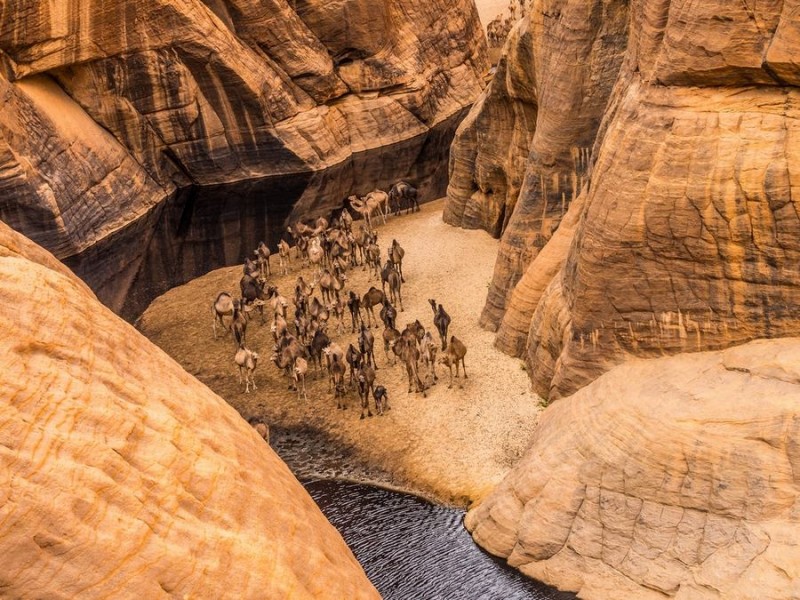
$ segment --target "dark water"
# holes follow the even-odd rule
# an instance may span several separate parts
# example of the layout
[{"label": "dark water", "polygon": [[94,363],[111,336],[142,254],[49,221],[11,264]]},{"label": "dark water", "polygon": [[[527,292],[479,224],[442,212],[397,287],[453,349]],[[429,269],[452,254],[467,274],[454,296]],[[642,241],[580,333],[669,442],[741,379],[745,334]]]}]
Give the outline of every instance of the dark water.
[{"label": "dark water", "polygon": [[375,189],[388,190],[394,182],[403,179],[418,187],[421,203],[444,196],[447,187],[449,147],[458,125],[466,113],[465,109],[423,135],[399,143],[355,154],[339,164],[322,171],[265,178],[214,186],[192,186],[179,190],[147,214],[79,255],[65,258],[64,262],[94,290],[100,300],[124,318],[133,320],[157,297],[170,289],[215,269],[240,263],[263,241],[275,252],[287,225],[298,220],[310,221],[320,216],[329,217],[344,207],[346,198],[353,194],[363,195]]},{"label": "dark water", "polygon": [[339,481],[322,480],[305,482],[306,488],[329,520],[340,532],[365,570],[369,578],[386,600],[480,600],[573,599],[575,595],[561,592],[525,577],[499,560],[480,550],[462,524],[465,511],[435,505],[416,497],[366,485]]},{"label": "dark water", "polygon": [[331,523],[339,530],[379,592],[388,600],[520,600],[524,599],[571,600],[576,595],[562,592],[527,578],[501,561],[483,552],[472,540],[462,523],[465,511],[434,504],[412,495],[390,491],[376,486],[340,480],[344,478],[392,483],[389,474],[360,463],[357,451],[334,442],[315,430],[294,431],[270,428],[270,444],[304,484]]}]

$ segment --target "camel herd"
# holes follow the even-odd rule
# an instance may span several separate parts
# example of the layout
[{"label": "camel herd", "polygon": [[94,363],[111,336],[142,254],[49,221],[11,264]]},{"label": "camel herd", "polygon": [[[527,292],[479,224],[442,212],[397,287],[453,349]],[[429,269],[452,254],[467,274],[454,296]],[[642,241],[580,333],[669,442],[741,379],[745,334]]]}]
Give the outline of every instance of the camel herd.
[{"label": "camel herd", "polygon": [[[297,222],[286,229],[290,241],[282,240],[278,245],[279,273],[286,276],[294,268],[301,270],[295,279],[293,290],[280,290],[268,281],[272,276],[270,249],[262,242],[244,262],[238,299],[223,290],[212,302],[213,330],[215,340],[221,331],[232,336],[235,346],[234,361],[244,393],[257,389],[254,375],[261,355],[247,344],[247,329],[257,312],[261,326],[269,322],[273,340],[270,360],[285,378],[289,389],[296,392],[298,400],[307,398],[306,377],[327,377],[328,389],[339,409],[346,409],[351,393],[357,396],[361,408],[360,419],[389,411],[389,390],[378,382],[379,365],[375,355],[376,340],[383,345],[385,363],[382,368],[400,363],[408,378],[408,393],[415,391],[426,397],[427,390],[437,382],[436,364],[447,366],[450,374],[449,387],[453,385],[453,366],[458,378],[461,369],[467,379],[464,358],[467,349],[459,339],[447,334],[452,320],[441,303],[429,298],[433,314],[432,324],[441,339],[438,344],[419,319],[407,323],[402,331],[397,326],[398,309],[404,311],[402,288],[406,281],[403,272],[404,249],[395,238],[387,246],[384,264],[373,217],[378,215],[384,223],[387,216],[418,210],[416,189],[404,182],[398,182],[388,193],[376,190],[361,198],[352,196],[347,200],[356,217],[345,207],[331,222],[321,217],[312,224]],[[348,272],[359,267],[370,272],[368,277],[376,282],[362,293],[350,288]],[[339,337],[349,333],[358,335],[351,344]],[[382,327],[381,334],[371,331]]]}]

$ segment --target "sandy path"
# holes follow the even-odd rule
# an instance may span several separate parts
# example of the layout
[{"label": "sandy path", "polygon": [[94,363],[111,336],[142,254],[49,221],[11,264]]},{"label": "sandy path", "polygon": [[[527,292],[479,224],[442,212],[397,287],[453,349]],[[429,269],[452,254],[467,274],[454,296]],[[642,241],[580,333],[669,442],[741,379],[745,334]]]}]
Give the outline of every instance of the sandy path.
[{"label": "sandy path", "polygon": [[[392,409],[384,416],[360,420],[356,391],[349,392],[349,410],[338,410],[324,378],[308,381],[309,402],[297,400],[274,365],[267,360],[273,343],[268,324],[260,327],[257,318],[248,327],[248,345],[263,355],[255,375],[259,391],[245,395],[238,383],[233,364],[234,345],[229,335],[215,341],[212,336],[210,305],[219,290],[237,291],[242,267],[223,268],[172,290],[152,303],[140,321],[140,330],[245,416],[261,415],[268,424],[291,428],[312,427],[329,433],[338,442],[355,448],[359,460],[382,467],[390,474],[387,483],[450,503],[465,505],[482,498],[504,475],[525,449],[541,410],[520,361],[499,353],[493,346],[493,334],[479,329],[477,322],[492,273],[498,242],[482,231],[468,231],[447,226],[441,221],[442,200],[424,205],[418,214],[397,217],[378,227],[380,248],[384,251],[395,237],[406,251],[403,267],[407,282],[402,289],[406,310],[398,315],[398,329],[417,318],[436,335],[428,297],[441,302],[452,318],[450,332],[467,344],[466,367],[469,375],[448,391],[446,371],[440,373],[440,383],[429,390],[427,399],[418,394],[408,394],[405,370],[398,364],[389,368],[380,340],[380,330],[376,330],[377,382],[388,387]],[[348,288],[363,294],[368,288],[367,272],[357,268],[349,272]],[[291,275],[271,279],[288,298],[299,272],[295,264]],[[350,334],[332,337],[344,348],[357,337]],[[309,268],[302,270],[306,280],[311,280]]]}]

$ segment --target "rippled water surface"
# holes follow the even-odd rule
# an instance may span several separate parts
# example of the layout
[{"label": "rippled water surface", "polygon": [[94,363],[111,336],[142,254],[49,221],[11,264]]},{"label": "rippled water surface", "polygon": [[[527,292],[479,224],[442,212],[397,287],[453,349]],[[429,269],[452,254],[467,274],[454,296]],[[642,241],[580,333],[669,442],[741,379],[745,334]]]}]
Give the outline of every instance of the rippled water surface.
[{"label": "rippled water surface", "polygon": [[525,577],[515,570],[480,550],[462,524],[464,511],[435,505],[416,497],[365,485],[339,481],[305,481],[305,486],[332,524],[337,527],[365,570],[369,578],[386,600],[475,600],[574,599],[574,595],[561,592]]}]

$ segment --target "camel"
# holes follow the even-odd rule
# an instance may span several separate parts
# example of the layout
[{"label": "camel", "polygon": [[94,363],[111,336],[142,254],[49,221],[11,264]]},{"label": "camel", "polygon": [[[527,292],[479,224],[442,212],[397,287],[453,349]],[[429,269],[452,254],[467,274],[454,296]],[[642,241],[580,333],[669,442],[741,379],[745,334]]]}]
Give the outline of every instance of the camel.
[{"label": "camel", "polygon": [[306,347],[306,353],[314,366],[315,372],[315,377],[318,377],[322,368],[322,358],[324,349],[330,345],[331,341],[327,334],[324,331],[316,330],[311,338],[309,343]]},{"label": "camel", "polygon": [[362,324],[361,331],[359,337],[359,348],[363,358],[363,363],[373,365],[377,370],[377,365],[374,356],[374,335]]},{"label": "camel", "polygon": [[436,355],[438,348],[430,332],[426,332],[420,344],[420,351],[423,362],[427,368],[431,384],[434,384],[439,379],[435,371]]},{"label": "camel", "polygon": [[381,269],[380,264],[380,248],[377,243],[370,242],[366,248],[366,263],[369,270],[369,279],[371,280],[374,274],[376,280]]},{"label": "camel", "polygon": [[419,377],[418,370],[418,363],[420,354],[416,344],[401,337],[395,343],[392,350],[398,355],[405,366],[408,378],[408,393],[411,393],[413,384],[416,384],[416,392],[422,392],[424,398],[426,395],[425,388]]},{"label": "camel", "polygon": [[336,330],[338,334],[343,334],[345,330],[344,321],[344,317],[345,303],[337,296],[336,301],[329,304],[328,307],[329,312],[335,316],[337,320],[337,325]]},{"label": "camel", "polygon": [[308,401],[305,384],[305,378],[308,368],[307,361],[301,357],[297,357],[293,369],[293,376],[298,394],[298,402],[300,399],[301,391],[300,386],[302,386],[302,394],[305,400]]},{"label": "camel", "polygon": [[388,205],[388,194],[379,190],[375,190],[360,199],[355,194],[348,197],[351,207],[362,216],[366,223],[369,231],[373,230],[371,217],[377,211],[385,225],[386,219],[386,215],[384,207]]},{"label": "camel", "polygon": [[405,283],[402,270],[402,263],[404,256],[404,250],[395,239],[393,239],[391,248],[389,250],[389,258],[399,273],[401,278],[401,282]]},{"label": "camel", "polygon": [[351,343],[348,347],[345,358],[350,367],[350,375],[349,386],[352,387],[356,372],[360,367],[362,360],[362,353]]},{"label": "camel", "polygon": [[433,322],[439,333],[442,345],[442,351],[447,350],[447,333],[451,320],[450,316],[444,311],[442,304],[438,304],[438,309],[435,299],[428,299],[429,302],[432,308],[434,315]]},{"label": "camel", "polygon": [[367,293],[362,297],[361,304],[364,308],[367,315],[368,326],[372,326],[373,321],[375,328],[379,327],[377,320],[374,314],[374,307],[378,305],[382,305],[385,299],[385,296],[383,292],[374,287],[370,287]]},{"label": "camel", "polygon": [[217,322],[224,329],[230,329],[230,325],[226,326],[224,321],[224,317],[233,317],[234,309],[234,304],[232,296],[226,292],[220,292],[212,305],[212,310],[213,320],[212,327],[214,335],[214,339],[217,339]]},{"label": "camel", "polygon": [[266,279],[267,275],[271,277],[271,267],[269,259],[270,259],[271,252],[266,244],[262,240],[254,252],[256,254],[257,258],[256,262],[259,267],[260,275],[262,279]]},{"label": "camel", "polygon": [[346,368],[344,364],[338,356],[334,355],[333,354],[330,368],[329,368],[334,387],[334,394],[337,401],[337,408],[346,409],[345,395],[344,376],[346,372]]},{"label": "camel", "polygon": [[341,347],[336,342],[331,342],[329,345],[323,348],[323,352],[326,358],[327,366],[329,373],[329,388],[328,390],[330,393],[332,384],[335,383],[334,375],[331,369],[334,359],[338,359],[338,361],[344,364],[344,353]]},{"label": "camel", "polygon": [[341,212],[340,219],[341,225],[344,230],[349,233],[352,229],[353,218],[346,207],[344,207]]},{"label": "camel", "polygon": [[322,295],[323,301],[330,303],[334,294],[338,300],[347,279],[346,275],[342,272],[337,270],[334,276],[329,269],[324,269],[319,280],[319,285]]},{"label": "camel", "polygon": [[374,387],[373,393],[373,397],[375,402],[376,411],[379,416],[383,416],[385,410],[389,410],[390,408],[388,402],[388,393],[385,387],[381,385]]},{"label": "camel", "polygon": [[279,266],[283,275],[288,274],[289,270],[290,258],[290,248],[288,244],[285,240],[281,240],[278,244],[279,262]]},{"label": "camel", "polygon": [[388,280],[391,299],[393,303],[399,302],[401,312],[404,311],[401,289],[401,278],[399,273],[395,270],[391,269],[388,275]]},{"label": "camel", "polygon": [[287,333],[278,342],[275,346],[273,355],[270,358],[279,369],[282,370],[289,381],[289,389],[294,391],[295,387],[292,382],[294,379],[292,370],[298,357],[304,357],[305,350],[297,339]]},{"label": "camel", "polygon": [[235,354],[234,359],[235,363],[238,367],[239,371],[239,383],[243,384],[242,377],[244,374],[244,382],[246,386],[245,393],[249,393],[251,383],[254,391],[257,389],[254,379],[254,371],[257,366],[259,355],[255,352],[251,351],[241,344]]},{"label": "camel", "polygon": [[361,399],[361,414],[360,418],[364,420],[364,411],[366,410],[369,417],[373,416],[369,406],[369,397],[370,391],[374,392],[375,370],[371,367],[365,364],[359,371],[357,379],[360,399]]},{"label": "camel", "polygon": [[364,200],[371,213],[375,212],[376,210],[381,217],[384,225],[386,222],[386,217],[388,213],[389,195],[385,192],[377,189],[368,193],[364,198]]},{"label": "camel", "polygon": [[296,291],[298,288],[300,292],[307,300],[312,294],[316,283],[308,284],[301,275],[297,277],[296,282]]},{"label": "camel", "polygon": [[439,359],[441,364],[448,366],[450,374],[450,381],[447,389],[452,388],[453,379],[452,368],[454,365],[456,369],[456,378],[459,378],[459,362],[463,368],[465,380],[467,377],[464,361],[464,357],[467,351],[466,346],[459,340],[455,336],[451,336],[449,348],[443,356]]},{"label": "camel", "polygon": [[393,214],[397,217],[400,213],[404,203],[406,208],[406,215],[410,212],[419,211],[418,194],[417,189],[402,180],[394,184],[390,190],[389,195],[389,200],[393,208]]},{"label": "camel", "polygon": [[393,347],[397,340],[399,340],[401,336],[400,332],[392,326],[387,325],[383,332],[384,350],[387,360],[390,365],[394,365],[396,361],[392,360],[389,355],[389,351],[390,347]]},{"label": "camel", "polygon": [[361,300],[355,292],[352,289],[349,293],[349,298],[347,305],[350,312],[352,325],[352,333],[356,333],[356,322],[363,324],[363,319],[360,312]]},{"label": "camel", "polygon": [[245,274],[240,281],[240,287],[243,303],[250,306],[249,310],[254,306],[259,310],[262,326],[265,321],[263,307],[267,298],[264,289],[264,281]]},{"label": "camel", "polygon": [[348,196],[348,198],[351,208],[359,214],[366,223],[368,231],[372,231],[371,212],[364,201],[355,195]]},{"label": "camel", "polygon": [[379,316],[386,327],[395,328],[396,326],[396,322],[397,312],[393,305],[386,299],[385,299],[383,304],[383,308],[379,311]]},{"label": "camel", "polygon": [[233,302],[233,318],[230,327],[237,348],[244,345],[246,340],[246,331],[248,320],[248,316],[245,311],[244,303],[241,299]]},{"label": "camel", "polygon": [[312,265],[317,267],[318,275],[322,269],[322,263],[324,256],[324,251],[321,245],[320,238],[315,236],[310,239],[307,251],[309,261]]}]

